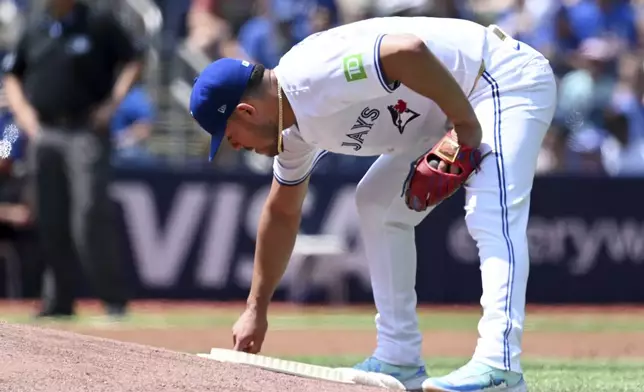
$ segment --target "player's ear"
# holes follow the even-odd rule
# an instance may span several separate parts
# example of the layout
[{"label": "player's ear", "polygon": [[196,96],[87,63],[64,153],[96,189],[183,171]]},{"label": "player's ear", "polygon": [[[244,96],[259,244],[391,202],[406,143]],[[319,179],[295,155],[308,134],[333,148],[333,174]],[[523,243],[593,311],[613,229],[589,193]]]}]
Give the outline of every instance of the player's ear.
[{"label": "player's ear", "polygon": [[253,106],[242,102],[237,105],[235,112],[237,116],[248,121],[254,116],[256,115],[256,108]]}]

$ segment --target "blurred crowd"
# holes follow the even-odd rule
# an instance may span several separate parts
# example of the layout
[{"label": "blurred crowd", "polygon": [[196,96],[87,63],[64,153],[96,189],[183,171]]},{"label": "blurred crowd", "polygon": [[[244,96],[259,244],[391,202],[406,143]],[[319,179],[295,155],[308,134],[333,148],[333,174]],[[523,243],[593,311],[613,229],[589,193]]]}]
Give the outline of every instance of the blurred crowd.
[{"label": "blurred crowd", "polygon": [[[272,67],[278,64],[280,56],[309,34],[363,18],[396,15],[420,15],[469,19],[484,24],[497,23],[508,33],[538,49],[549,58],[559,80],[560,95],[557,116],[543,146],[538,165],[538,175],[644,175],[644,59],[641,42],[644,25],[644,0],[301,0],[149,0],[159,9],[163,22],[159,40],[162,53],[172,55],[181,44],[211,60],[221,57],[245,58]],[[114,164],[129,166],[163,161],[148,148],[148,140],[154,133],[158,117],[154,99],[144,82],[134,87],[113,118]],[[0,0],[0,54],[6,53],[15,43],[31,0]],[[269,174],[271,161],[251,153],[234,154],[224,148],[218,162],[234,161],[234,170],[247,170]],[[375,158],[359,158],[344,156],[332,156],[319,166],[319,171],[338,169],[364,171]],[[18,161],[21,153],[19,144],[11,143],[11,160]],[[2,120],[10,124],[11,113],[4,109]],[[208,139],[204,138],[204,153]]]},{"label": "blurred crowd", "polygon": [[[239,0],[235,1],[197,0],[182,2],[156,0],[165,15],[166,33],[185,41],[191,47],[207,54],[210,59],[222,56],[242,57],[273,67],[287,50],[309,34],[341,24],[369,17],[397,15],[421,15],[467,19],[484,24],[496,23],[507,32],[544,53],[550,60],[560,83],[558,113],[544,144],[538,165],[538,175],[585,175],[644,176],[644,71],[642,51],[644,20],[644,2],[640,0],[328,0]],[[332,156],[318,170],[365,170],[374,159]],[[246,167],[259,172],[270,172],[270,160],[246,152],[243,163]]]},{"label": "blurred crowd", "polygon": [[[247,151],[236,152],[223,145],[213,165],[206,163],[210,138],[190,120],[186,107],[166,97],[173,78],[183,77],[188,85],[203,65],[220,57],[235,57],[261,63],[270,68],[275,67],[284,53],[308,35],[342,24],[371,17],[392,16],[426,16],[468,19],[487,25],[495,23],[515,38],[536,48],[549,58],[559,82],[558,110],[538,159],[538,175],[617,176],[644,176],[644,0],[156,0],[84,0],[89,6],[112,10],[125,29],[129,29],[127,12],[136,13],[144,21],[152,20],[156,10],[162,24],[154,37],[143,37],[134,29],[126,42],[141,52],[157,54],[144,57],[143,66],[148,76],[138,78],[119,105],[112,111],[106,125],[111,165],[121,167],[151,167],[180,162],[184,164],[199,162],[210,170],[248,171],[270,175],[273,160]],[[69,226],[62,221],[49,225],[32,216],[29,183],[30,140],[24,130],[18,127],[3,84],[0,89],[0,254],[8,258],[3,246],[19,237],[38,235],[32,223],[40,221],[43,232]],[[15,68],[14,50],[24,31],[45,15],[41,6],[54,0],[0,0],[0,58],[3,70]],[[355,157],[329,154],[317,167],[318,172],[364,173],[377,157]],[[173,160],[171,154],[161,154],[153,146],[155,140],[166,138],[169,144],[181,144],[190,131],[198,138],[198,151],[187,159]],[[75,229],[75,245],[82,248],[95,226],[90,224],[86,233]],[[44,39],[58,39],[62,27],[54,21]],[[174,60],[181,57],[190,64],[193,73],[185,74]],[[40,189],[47,197],[54,200],[45,180]],[[8,277],[8,291],[20,292],[20,288],[10,286],[17,281]],[[70,314],[72,310],[66,306],[52,313]],[[167,69],[151,63],[150,58],[158,58]],[[77,136],[63,132],[65,140],[73,141]],[[174,154],[186,154],[187,149],[174,148]],[[52,259],[53,251],[47,251],[43,259]],[[57,212],[60,208],[52,204],[46,208]],[[55,99],[69,94],[52,93]],[[41,171],[52,167],[45,161]],[[125,312],[120,304],[115,313]],[[86,83],[75,86],[82,91]],[[80,205],[79,216],[86,212]],[[82,44],[71,49],[83,50]],[[98,179],[106,174],[96,172]],[[82,178],[69,178],[71,183]],[[74,0],[59,0],[71,4]]]}]

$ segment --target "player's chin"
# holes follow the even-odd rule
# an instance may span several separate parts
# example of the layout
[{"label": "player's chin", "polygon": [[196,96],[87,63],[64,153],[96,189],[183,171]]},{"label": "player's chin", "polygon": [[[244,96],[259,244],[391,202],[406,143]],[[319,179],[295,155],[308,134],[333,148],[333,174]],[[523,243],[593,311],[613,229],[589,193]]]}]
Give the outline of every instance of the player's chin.
[{"label": "player's chin", "polygon": [[277,149],[273,148],[268,148],[266,149],[257,149],[254,151],[258,154],[263,155],[269,157],[274,157],[278,155],[278,153]]},{"label": "player's chin", "polygon": [[270,157],[274,157],[275,155],[268,151],[256,150],[254,150],[255,153],[260,155]]}]

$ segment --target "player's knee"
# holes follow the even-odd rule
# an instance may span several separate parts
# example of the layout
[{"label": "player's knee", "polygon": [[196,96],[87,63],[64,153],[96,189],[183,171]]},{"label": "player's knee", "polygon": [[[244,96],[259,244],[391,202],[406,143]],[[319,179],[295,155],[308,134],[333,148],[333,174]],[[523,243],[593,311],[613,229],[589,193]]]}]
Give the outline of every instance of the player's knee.
[{"label": "player's knee", "polygon": [[363,216],[368,212],[365,210],[370,208],[371,201],[369,197],[368,191],[368,187],[364,183],[364,179],[357,184],[355,192],[355,198],[356,208],[359,215]]},{"label": "player's knee", "polygon": [[[478,213],[471,213],[465,215],[465,221],[468,232],[473,239],[478,242],[480,238],[486,230],[486,223],[484,218]],[[494,230],[489,224],[489,220],[487,223],[487,231]]]},{"label": "player's knee", "polygon": [[379,192],[376,191],[368,179],[362,179],[356,187],[355,196],[355,201],[358,214],[362,220],[369,217],[374,217],[383,213],[383,209],[382,202],[378,199]]}]

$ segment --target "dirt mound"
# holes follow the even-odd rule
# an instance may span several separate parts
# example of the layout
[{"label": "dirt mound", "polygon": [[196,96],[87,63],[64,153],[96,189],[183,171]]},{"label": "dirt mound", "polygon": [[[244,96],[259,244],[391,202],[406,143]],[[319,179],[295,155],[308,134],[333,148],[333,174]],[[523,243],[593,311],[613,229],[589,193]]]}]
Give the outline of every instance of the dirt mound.
[{"label": "dirt mound", "polygon": [[41,391],[56,392],[101,391],[118,392],[125,391],[148,392],[171,391],[193,391],[242,392],[246,391],[279,392],[289,391],[377,392],[383,389],[351,386],[287,376],[250,367],[219,363],[190,354],[185,354],[146,346],[37,327],[0,323],[0,391],[15,392],[30,392]]}]

